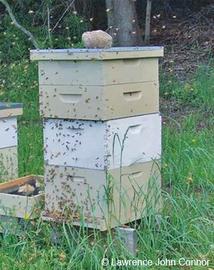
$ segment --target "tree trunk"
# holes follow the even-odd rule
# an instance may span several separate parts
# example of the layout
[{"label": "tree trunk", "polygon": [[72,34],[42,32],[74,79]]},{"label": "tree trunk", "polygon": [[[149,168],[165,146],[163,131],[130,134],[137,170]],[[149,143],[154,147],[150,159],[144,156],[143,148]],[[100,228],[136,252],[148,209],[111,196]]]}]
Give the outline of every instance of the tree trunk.
[{"label": "tree trunk", "polygon": [[107,13],[108,17],[108,27],[110,34],[114,33],[113,34],[114,45],[121,46],[132,46],[141,45],[141,37],[139,33],[139,29],[136,11],[135,2],[136,1],[130,0],[106,0]]},{"label": "tree trunk", "polygon": [[114,15],[113,10],[114,6],[113,4],[113,0],[106,0],[106,8],[108,23],[108,32],[114,39],[114,31],[115,33],[114,24]]},{"label": "tree trunk", "polygon": [[147,0],[146,14],[145,29],[145,44],[149,44],[150,42],[150,26],[151,16],[151,12],[152,0]]}]

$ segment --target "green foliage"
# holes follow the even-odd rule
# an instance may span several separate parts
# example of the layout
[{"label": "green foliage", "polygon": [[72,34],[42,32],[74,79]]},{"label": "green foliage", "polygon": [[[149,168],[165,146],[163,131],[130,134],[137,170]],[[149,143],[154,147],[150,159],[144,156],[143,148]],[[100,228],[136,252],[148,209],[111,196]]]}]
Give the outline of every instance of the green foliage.
[{"label": "green foliage", "polygon": [[[63,225],[59,226],[55,225],[55,230],[58,234],[58,244],[54,245],[51,241],[51,225],[40,221],[32,225],[31,230],[25,231],[21,237],[8,234],[2,234],[0,250],[0,265],[1,269],[16,269],[22,270],[29,269],[33,270],[40,269],[48,270],[57,269],[91,269],[96,270],[105,269],[101,267],[101,261],[103,257],[108,258],[110,262],[117,259],[132,259],[133,257],[126,252],[124,247],[118,239],[109,234],[101,233],[97,231],[89,231],[82,228],[79,230],[75,227]],[[176,188],[171,194],[163,193],[164,203],[165,207],[157,225],[157,222],[153,215],[148,216],[138,227],[138,257],[133,259],[146,260],[152,260],[154,264],[159,259],[166,258],[178,261],[180,258],[199,259],[210,260],[210,266],[212,266],[213,238],[213,209],[210,207],[211,203],[211,197],[205,192],[198,194],[186,194],[181,190]],[[142,269],[142,267],[121,267],[121,269]],[[150,269],[167,269],[170,267],[159,267],[155,266]],[[191,269],[203,270],[207,268],[201,267],[191,267]],[[108,266],[106,269],[115,269],[115,266]],[[171,269],[183,269],[175,266]]]},{"label": "green foliage", "polygon": [[20,31],[12,24],[11,25],[11,20],[7,14],[0,23],[0,62],[10,62],[14,61],[18,59],[26,58],[28,54],[28,49],[31,45],[31,44],[27,39],[25,35]]},{"label": "green foliage", "polygon": [[12,64],[5,64],[0,67],[0,71],[1,75],[0,80],[0,99],[5,101],[12,102],[20,102],[24,104],[24,114],[21,120],[25,120],[33,121],[39,119],[39,113],[38,109],[39,97],[37,67],[36,63],[31,63],[27,60],[20,62],[15,62]]},{"label": "green foliage", "polygon": [[[74,15],[72,16],[68,16],[64,19],[62,27],[63,27],[61,34],[62,36],[67,37],[68,41],[74,43],[72,44],[76,43],[81,40],[82,33],[87,29],[83,19],[80,17]],[[61,43],[60,46],[62,46]]]},{"label": "green foliage", "polygon": [[213,115],[214,109],[214,100],[213,96],[214,90],[214,67],[212,65],[205,67],[200,67],[192,79],[181,83],[173,77],[162,73],[161,82],[161,96],[163,100],[162,108],[164,113],[163,127],[164,125],[163,133],[164,145],[168,145],[164,148],[163,172],[165,181],[169,186],[176,183],[180,185],[185,189],[192,188],[209,188],[213,185],[214,173],[213,155],[214,151],[213,129],[214,123],[214,119]]},{"label": "green foliage", "polygon": [[183,188],[181,189],[204,189],[211,190],[213,186],[214,172],[214,165],[213,161],[214,155],[214,141],[213,134],[214,118],[211,114],[207,115],[200,111],[199,113],[191,114],[180,119],[176,120],[170,117],[165,117],[163,123],[163,145],[166,147],[163,147],[163,178],[167,186],[172,187],[175,185]]},{"label": "green foliage", "polygon": [[[18,22],[33,34],[40,46],[40,48],[69,48],[78,46],[82,47],[81,40],[81,36],[84,31],[86,31],[89,26],[84,19],[77,15],[72,13],[69,9],[64,15],[65,8],[67,7],[59,3],[54,5],[51,0],[49,4],[50,12],[50,29],[48,29],[47,8],[47,1],[42,2],[39,6],[37,2],[33,1],[32,3],[27,3],[24,9],[17,5],[14,9],[14,14]],[[0,62],[12,63],[14,61],[29,57],[29,49],[34,48],[26,35],[19,30],[11,21],[9,15],[5,12],[0,22]],[[54,6],[58,6],[58,9]],[[30,9],[26,9],[27,6]]]},{"label": "green foliage", "polygon": [[0,66],[0,71],[1,75],[0,82],[0,100],[7,102],[18,102],[23,103],[23,107],[24,111],[23,116],[20,117],[19,134],[19,157],[20,161],[19,166],[19,171],[21,175],[24,175],[32,173],[43,174],[43,164],[42,151],[43,147],[42,132],[42,123],[39,114],[38,105],[39,107],[39,97],[38,95],[39,91],[38,87],[37,66],[35,63],[30,63],[26,60],[21,62]]},{"label": "green foliage", "polygon": [[214,91],[214,69],[212,65],[204,66],[199,68],[197,72],[192,79],[184,82],[180,82],[173,77],[172,75],[168,75],[164,74],[161,78],[160,89],[161,96],[170,101],[174,101],[180,106],[191,106],[194,108],[201,108],[207,111],[214,111],[214,99],[213,95]]}]

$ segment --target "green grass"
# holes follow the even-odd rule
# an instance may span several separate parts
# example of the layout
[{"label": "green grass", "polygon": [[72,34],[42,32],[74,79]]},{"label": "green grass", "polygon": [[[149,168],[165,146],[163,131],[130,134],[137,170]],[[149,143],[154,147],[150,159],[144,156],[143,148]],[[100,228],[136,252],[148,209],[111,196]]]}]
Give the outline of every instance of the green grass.
[{"label": "green grass", "polygon": [[18,102],[23,103],[23,109],[24,111],[23,116],[19,117],[18,134],[19,132],[19,173],[21,176],[26,175],[31,173],[36,174],[43,174],[43,153],[42,130],[42,122],[39,115],[38,105],[39,101],[38,82],[37,65],[30,63],[26,59],[25,61],[13,64],[0,66],[0,71],[1,75],[0,80],[0,100],[8,102]]},{"label": "green grass", "polygon": [[203,66],[199,68],[194,76],[189,80],[185,82],[181,82],[177,80],[171,75],[162,73],[160,87],[160,92],[163,97],[168,100],[175,101],[177,106],[188,107],[190,106],[193,109],[199,109],[205,111],[213,111],[214,105],[214,95],[213,97],[214,89],[214,71],[213,62],[210,60],[211,64],[207,66]]},{"label": "green grass", "polygon": [[[214,206],[213,202],[214,166],[214,73],[213,67],[201,67],[195,76],[183,84],[170,77],[162,76],[161,89],[161,109],[163,116],[163,164],[162,168],[163,184],[163,211],[158,229],[153,214],[150,215],[139,224],[137,230],[139,239],[137,259],[150,259],[155,261],[159,258],[178,259],[182,257],[194,259],[206,259],[213,260],[214,250]],[[20,237],[4,233],[0,242],[0,269],[93,269],[102,269],[101,260],[103,256],[110,258],[132,258],[120,245],[118,241],[112,240],[111,234],[105,235],[95,231],[88,232],[82,228],[79,232],[71,227],[66,226],[58,228],[63,232],[59,246],[53,244],[50,239],[51,225],[40,220],[32,224],[32,229],[27,230],[25,234]],[[36,65],[24,61],[14,65],[0,66],[0,99],[5,101],[24,102],[24,114],[19,120],[19,155],[20,159],[19,170],[20,175],[25,175],[30,173],[43,174],[42,139],[42,125],[38,111],[38,94],[37,71]],[[161,267],[153,266],[148,269],[166,269],[169,267]],[[206,269],[198,267],[192,267],[186,269]],[[127,269],[139,269],[136,267],[130,267]],[[210,262],[210,269],[214,267]],[[177,266],[172,269],[181,269]],[[124,266],[118,269],[126,269]]]}]

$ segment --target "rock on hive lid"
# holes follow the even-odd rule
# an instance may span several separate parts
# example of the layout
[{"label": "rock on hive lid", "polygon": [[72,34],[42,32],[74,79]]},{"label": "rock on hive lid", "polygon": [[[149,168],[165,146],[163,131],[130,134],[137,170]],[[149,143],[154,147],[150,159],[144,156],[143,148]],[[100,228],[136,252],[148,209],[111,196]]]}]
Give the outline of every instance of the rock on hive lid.
[{"label": "rock on hive lid", "polygon": [[22,115],[23,111],[22,107],[23,107],[21,103],[10,103],[0,102],[0,118],[12,117],[15,116]]},{"label": "rock on hive lid", "polygon": [[114,47],[107,49],[58,49],[36,50],[30,50],[30,56],[31,60],[106,60],[123,59],[146,58],[152,58],[163,57],[163,47],[153,46],[148,47]]}]

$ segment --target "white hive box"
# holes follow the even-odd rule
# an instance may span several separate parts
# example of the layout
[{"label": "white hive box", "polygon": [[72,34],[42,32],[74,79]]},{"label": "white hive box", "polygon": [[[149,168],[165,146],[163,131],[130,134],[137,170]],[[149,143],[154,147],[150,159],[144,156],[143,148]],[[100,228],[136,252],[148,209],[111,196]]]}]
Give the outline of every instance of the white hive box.
[{"label": "white hive box", "polygon": [[25,195],[20,195],[16,194],[16,192],[20,186],[27,184],[33,185],[36,182],[40,183],[44,181],[43,177],[30,175],[31,176],[27,176],[9,181],[5,183],[0,183],[0,215],[3,216],[14,217],[28,219],[33,219],[39,216],[41,212],[41,206],[44,200],[44,192],[34,195],[29,196]]},{"label": "white hive box", "polygon": [[0,179],[6,180],[7,179],[11,179],[17,177],[18,173],[18,169],[17,148],[17,116],[22,114],[22,105],[17,103],[4,103],[0,102]]},{"label": "white hive box", "polygon": [[150,114],[141,116],[105,121],[68,120],[52,119],[45,119],[44,124],[44,151],[45,163],[49,165],[66,166],[70,166],[91,169],[97,169],[101,170],[118,168],[122,166],[128,166],[137,162],[147,162],[161,157],[161,116],[158,114]]},{"label": "white hive box", "polygon": [[131,166],[110,170],[98,170],[82,169],[73,167],[53,166],[46,165],[45,170],[45,211],[42,217],[47,220],[72,222],[75,225],[82,225],[102,230],[106,230],[141,218],[146,215],[146,211],[150,209],[158,212],[161,207],[161,181],[159,165],[159,161],[153,162],[153,161],[135,164]]},{"label": "white hive box", "polygon": [[39,60],[40,111],[43,117],[52,118],[99,120],[106,120],[159,112],[159,89],[158,66],[158,59],[163,56],[163,47],[141,47],[115,48],[109,49],[90,49],[46,50],[35,50],[31,51],[31,60]]}]

